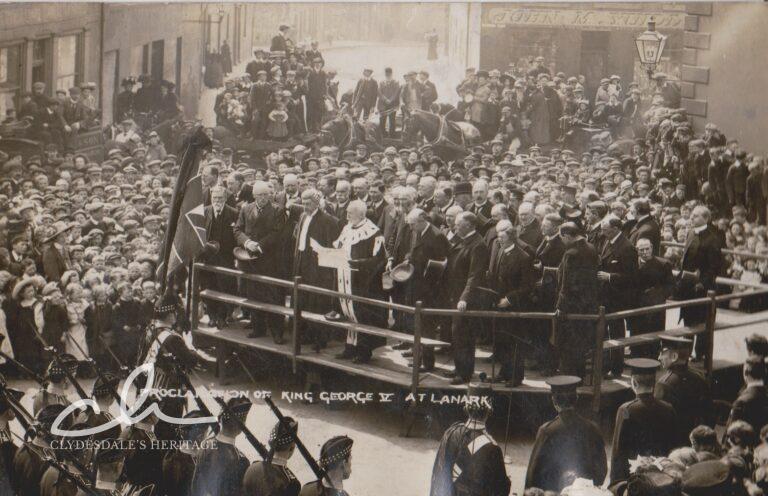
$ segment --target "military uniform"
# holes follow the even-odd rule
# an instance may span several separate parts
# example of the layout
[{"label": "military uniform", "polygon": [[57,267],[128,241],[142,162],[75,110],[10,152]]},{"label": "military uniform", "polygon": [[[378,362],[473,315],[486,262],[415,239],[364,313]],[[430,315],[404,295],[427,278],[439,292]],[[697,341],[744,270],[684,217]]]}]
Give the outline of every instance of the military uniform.
[{"label": "military uniform", "polygon": [[701,424],[709,422],[709,416],[711,409],[711,399],[709,387],[704,377],[689,369],[688,364],[674,364],[659,379],[656,385],[654,395],[656,399],[670,403],[676,412],[678,427],[677,431],[681,442],[686,443],[688,436],[693,428]]},{"label": "military uniform", "polygon": [[507,496],[510,490],[510,481],[506,473],[502,451],[495,441],[486,431],[483,423],[454,423],[443,436],[433,470],[430,496],[441,496],[447,494],[458,496]]},{"label": "military uniform", "polygon": [[[607,472],[607,464],[604,442],[599,428],[592,422],[582,417],[572,408],[564,408],[554,420],[546,423],[539,428],[529,462],[524,488],[537,488],[558,493],[572,482],[571,477],[589,479],[598,487],[602,484]],[[571,376],[557,376],[548,378],[547,382],[551,387],[554,395],[562,390],[573,395],[575,404],[576,389],[581,380]]]},{"label": "military uniform", "polygon": [[[617,411],[611,454],[610,484],[614,484],[619,481],[628,479],[630,474],[629,461],[640,456],[665,456],[677,446],[676,417],[675,411],[669,403],[655,399],[650,392],[640,394],[633,400],[622,404]],[[660,364],[657,360],[645,359],[631,359],[625,363],[632,369],[633,375],[647,374],[654,375]]]},{"label": "military uniform", "polygon": [[272,462],[260,461],[251,465],[247,470],[243,479],[243,494],[248,495],[271,496],[296,496],[301,492],[301,487],[300,483],[291,470],[285,465]]},{"label": "military uniform", "polygon": [[[342,463],[350,457],[353,443],[352,439],[346,436],[335,436],[324,443],[321,449],[319,464],[328,474],[332,470],[337,470],[340,462]],[[325,479],[313,481],[305,485],[300,492],[300,496],[348,496],[348,493],[342,488],[329,487],[329,481]]]},{"label": "military uniform", "polygon": [[[243,495],[273,496],[297,496],[301,489],[301,484],[292,472],[287,466],[287,460],[273,457],[268,460],[253,463],[247,470],[243,478],[242,489]],[[294,447],[298,428],[298,424],[292,417],[283,417],[270,432],[269,444],[273,454],[277,452],[284,452]]]}]

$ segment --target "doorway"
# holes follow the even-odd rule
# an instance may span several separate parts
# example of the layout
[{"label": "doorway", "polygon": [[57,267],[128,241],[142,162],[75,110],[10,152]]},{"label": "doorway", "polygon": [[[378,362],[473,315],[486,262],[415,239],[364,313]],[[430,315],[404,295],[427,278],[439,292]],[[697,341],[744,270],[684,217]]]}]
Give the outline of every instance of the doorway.
[{"label": "doorway", "polygon": [[595,95],[601,79],[608,76],[609,53],[610,41],[610,32],[606,31],[582,31],[582,38],[581,67],[581,73],[586,77],[585,97],[591,101],[593,101]]}]

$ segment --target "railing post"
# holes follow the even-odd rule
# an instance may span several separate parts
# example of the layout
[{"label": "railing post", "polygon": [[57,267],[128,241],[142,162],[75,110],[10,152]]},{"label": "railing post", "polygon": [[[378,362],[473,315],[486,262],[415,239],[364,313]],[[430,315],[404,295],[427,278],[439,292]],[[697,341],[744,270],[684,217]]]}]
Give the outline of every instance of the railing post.
[{"label": "railing post", "polygon": [[413,354],[412,381],[412,392],[415,397],[418,393],[419,382],[420,376],[419,372],[421,365],[422,350],[421,346],[422,326],[422,316],[421,314],[423,305],[421,301],[416,301],[414,308],[414,331]]},{"label": "railing post", "polygon": [[292,366],[294,375],[297,371],[297,357],[300,353],[301,347],[300,325],[301,313],[299,302],[300,295],[299,286],[301,283],[301,276],[295,276],[294,278],[292,292],[291,303],[293,307],[293,322],[292,345]]},{"label": "railing post", "polygon": [[714,338],[717,308],[716,293],[714,290],[708,290],[707,295],[710,299],[705,327],[705,334],[707,341],[707,345],[705,367],[707,380],[711,383],[713,368]]},{"label": "railing post", "polygon": [[593,393],[592,410],[595,417],[599,416],[601,402],[603,367],[603,341],[605,337],[607,324],[605,314],[605,307],[601,305],[598,312],[598,318],[596,323],[595,344],[595,349],[593,359]]},{"label": "railing post", "polygon": [[190,317],[191,327],[194,329],[198,327],[199,323],[199,269],[197,264],[193,264],[190,274],[191,284],[191,293],[190,297],[191,301],[190,308]]}]

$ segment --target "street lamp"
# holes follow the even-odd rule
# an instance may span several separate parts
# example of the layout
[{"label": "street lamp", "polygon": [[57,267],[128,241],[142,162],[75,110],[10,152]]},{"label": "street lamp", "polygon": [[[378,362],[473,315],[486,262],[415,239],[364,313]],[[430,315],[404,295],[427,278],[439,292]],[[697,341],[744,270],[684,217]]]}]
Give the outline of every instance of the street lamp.
[{"label": "street lamp", "polygon": [[661,34],[655,30],[656,22],[652,16],[648,21],[648,29],[637,37],[635,41],[641,65],[646,68],[649,78],[652,79],[653,74],[661,58],[665,45],[667,37]]}]

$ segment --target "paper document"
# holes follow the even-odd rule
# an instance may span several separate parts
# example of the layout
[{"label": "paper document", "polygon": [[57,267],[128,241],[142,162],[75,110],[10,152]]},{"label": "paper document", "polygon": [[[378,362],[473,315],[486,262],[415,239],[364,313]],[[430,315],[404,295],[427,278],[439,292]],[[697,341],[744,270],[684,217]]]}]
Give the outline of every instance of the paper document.
[{"label": "paper document", "polygon": [[318,265],[322,267],[338,269],[344,269],[349,268],[347,255],[344,249],[330,248],[323,247],[313,239],[310,239],[310,246],[318,255]]}]

